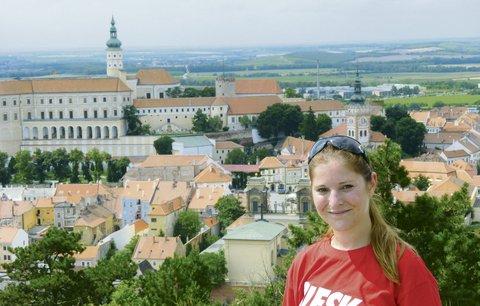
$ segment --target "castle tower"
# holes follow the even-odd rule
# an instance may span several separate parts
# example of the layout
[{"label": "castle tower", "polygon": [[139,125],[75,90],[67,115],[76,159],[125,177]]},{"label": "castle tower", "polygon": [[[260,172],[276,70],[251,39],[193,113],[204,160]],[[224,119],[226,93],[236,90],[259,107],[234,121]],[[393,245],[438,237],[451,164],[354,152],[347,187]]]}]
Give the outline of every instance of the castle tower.
[{"label": "castle tower", "polygon": [[365,103],[365,99],[361,91],[361,83],[358,70],[356,74],[356,79],[354,85],[354,92],[347,107],[346,117],[347,123],[347,135],[354,138],[358,140],[362,145],[367,146],[369,142],[370,138],[370,119],[371,111],[368,103]]},{"label": "castle tower", "polygon": [[226,78],[222,75],[215,80],[215,83],[216,97],[232,97],[236,95],[236,91],[235,78]]},{"label": "castle tower", "polygon": [[117,37],[117,31],[115,26],[115,22],[113,16],[112,17],[110,31],[110,39],[106,42],[107,48],[106,58],[107,66],[107,76],[112,77],[121,77],[121,71],[123,71],[123,52],[121,48],[121,41]]}]

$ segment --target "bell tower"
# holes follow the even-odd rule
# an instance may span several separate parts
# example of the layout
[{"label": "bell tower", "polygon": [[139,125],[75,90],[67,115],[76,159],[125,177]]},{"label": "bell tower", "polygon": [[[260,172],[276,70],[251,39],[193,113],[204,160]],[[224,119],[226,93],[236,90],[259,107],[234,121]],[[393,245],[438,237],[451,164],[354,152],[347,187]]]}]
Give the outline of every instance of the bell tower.
[{"label": "bell tower", "polygon": [[121,41],[117,37],[117,31],[115,25],[115,21],[112,15],[110,31],[110,39],[106,42],[107,48],[106,52],[107,76],[112,77],[121,77],[121,71],[123,71],[123,52],[121,48]]},{"label": "bell tower", "polygon": [[347,109],[346,115],[347,125],[347,135],[354,138],[358,140],[362,145],[367,146],[370,140],[370,119],[371,111],[368,103],[366,103],[361,91],[361,83],[358,71],[357,69],[356,77],[354,85],[354,94],[351,96],[350,101],[346,107]]}]

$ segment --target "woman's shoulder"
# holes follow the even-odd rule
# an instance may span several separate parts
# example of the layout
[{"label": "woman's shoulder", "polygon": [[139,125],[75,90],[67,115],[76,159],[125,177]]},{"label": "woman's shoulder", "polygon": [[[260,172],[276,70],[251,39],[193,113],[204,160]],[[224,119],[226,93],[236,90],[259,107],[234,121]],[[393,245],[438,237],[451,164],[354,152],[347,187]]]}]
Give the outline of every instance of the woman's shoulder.
[{"label": "woman's shoulder", "polygon": [[398,266],[399,268],[400,278],[409,278],[413,277],[416,283],[427,281],[432,281],[433,277],[431,273],[428,269],[422,258],[411,248],[406,245],[402,254],[399,260]]},{"label": "woman's shoulder", "polygon": [[298,252],[295,257],[294,262],[298,263],[306,261],[315,260],[324,255],[326,253],[323,250],[325,249],[326,243],[329,243],[329,238],[323,238],[319,240],[310,245],[304,247],[300,250]]}]

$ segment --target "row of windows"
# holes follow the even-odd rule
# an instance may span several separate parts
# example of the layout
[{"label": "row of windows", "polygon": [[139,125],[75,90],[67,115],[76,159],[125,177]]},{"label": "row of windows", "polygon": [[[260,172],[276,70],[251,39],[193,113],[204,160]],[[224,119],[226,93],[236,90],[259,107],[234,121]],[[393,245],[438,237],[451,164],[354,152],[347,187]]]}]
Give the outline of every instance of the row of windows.
[{"label": "row of windows", "polygon": [[[110,101],[113,102],[117,102],[117,96],[110,97],[104,96],[102,97],[83,97],[79,99],[84,103],[93,102],[93,103],[100,102],[106,102]],[[69,104],[73,103],[73,98],[69,97],[70,98],[40,98],[40,104],[64,104],[64,102]],[[130,97],[124,95],[121,100],[124,102],[130,102]],[[3,98],[2,102],[2,106],[10,106],[7,100]],[[11,106],[17,106],[17,100],[15,99],[11,101]],[[29,105],[31,104],[31,99],[26,99],[26,104]]]},{"label": "row of windows", "polygon": [[[158,113],[162,113],[162,109],[154,109],[153,110],[151,109],[143,109],[142,111],[138,110],[138,113],[146,114],[147,113],[157,113],[157,110],[158,110]],[[191,110],[192,112],[196,112],[198,110],[203,110],[205,113],[207,110],[207,108],[192,108]],[[175,111],[176,112],[182,112],[182,114],[185,110],[184,108],[178,109],[180,108],[176,108]],[[187,112],[190,112],[190,108],[186,108],[186,113]],[[166,109],[163,110],[164,113],[168,113],[168,110]],[[170,113],[174,112],[173,108],[171,108],[170,111]],[[220,107],[220,110],[223,110],[223,107]]]},{"label": "row of windows", "polygon": [[[3,121],[7,121],[9,120],[8,117],[9,119],[8,113],[4,113],[3,116]],[[19,114],[15,113],[13,115],[13,120],[16,121],[18,120],[18,115]]]},{"label": "row of windows", "polygon": [[[46,112],[42,111],[41,113],[40,111],[40,119],[47,119],[47,115],[49,120],[50,119],[61,119],[68,118],[64,116],[64,112],[60,110],[55,118],[54,113],[53,111]],[[97,118],[101,117],[98,115],[103,114],[103,118],[108,118],[108,110],[103,110],[103,112],[99,112],[98,110],[93,110],[93,117],[91,118]],[[85,119],[89,118],[89,112],[88,110],[84,110],[83,114],[83,118]],[[68,117],[70,119],[74,119],[74,116],[73,111],[68,111]],[[27,112],[27,120],[31,120],[32,116],[31,112]],[[118,112],[115,108],[115,110],[113,110],[113,116],[116,117],[118,116]]]}]

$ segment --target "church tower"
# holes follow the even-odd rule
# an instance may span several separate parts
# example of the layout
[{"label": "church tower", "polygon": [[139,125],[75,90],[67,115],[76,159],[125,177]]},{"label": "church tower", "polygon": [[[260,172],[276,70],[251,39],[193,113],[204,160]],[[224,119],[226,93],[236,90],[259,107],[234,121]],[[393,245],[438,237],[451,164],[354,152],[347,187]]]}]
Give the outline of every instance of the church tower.
[{"label": "church tower", "polygon": [[123,71],[123,52],[121,48],[121,41],[117,37],[117,31],[115,26],[115,22],[113,16],[112,17],[110,31],[110,39],[106,42],[107,48],[106,58],[107,66],[107,76],[112,77],[121,77],[121,71]]},{"label": "church tower", "polygon": [[356,74],[356,79],[354,85],[354,93],[350,99],[350,101],[346,107],[347,109],[346,115],[347,125],[347,135],[356,139],[364,146],[368,146],[370,139],[370,119],[371,111],[369,106],[361,92],[361,83],[358,70]]}]

